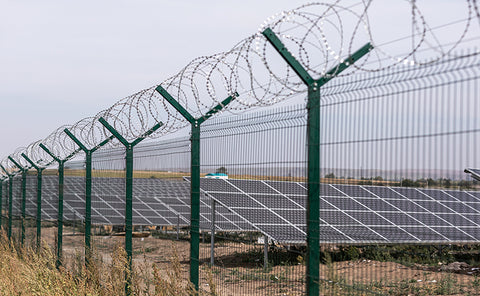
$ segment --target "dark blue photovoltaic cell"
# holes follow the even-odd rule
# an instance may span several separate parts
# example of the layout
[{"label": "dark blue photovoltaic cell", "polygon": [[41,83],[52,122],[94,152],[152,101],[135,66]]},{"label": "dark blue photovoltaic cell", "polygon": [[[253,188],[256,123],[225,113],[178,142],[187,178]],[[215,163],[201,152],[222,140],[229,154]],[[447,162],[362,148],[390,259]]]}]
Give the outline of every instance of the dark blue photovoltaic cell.
[{"label": "dark blue photovoltaic cell", "polygon": [[477,225],[480,226],[480,215],[478,214],[462,214],[462,217],[466,217],[464,218],[468,219]]},{"label": "dark blue photovoltaic cell", "polygon": [[442,202],[443,205],[451,209],[456,212],[465,213],[479,213],[479,211],[474,208],[458,202]]},{"label": "dark blue photovoltaic cell", "polygon": [[444,206],[444,205],[436,201],[424,201],[418,200],[414,202],[425,209],[424,211],[432,212],[437,213],[453,213],[454,211],[450,208],[448,206]]},{"label": "dark blue photovoltaic cell", "polygon": [[404,188],[396,187],[391,189],[393,190],[404,197],[411,200],[430,200],[430,198],[421,192],[416,189],[412,188]]},{"label": "dark blue photovoltaic cell", "polygon": [[448,201],[452,200],[452,197],[445,193],[439,190],[435,190],[417,189],[426,195],[430,197],[435,200],[440,201]]},{"label": "dark blue photovoltaic cell", "polygon": [[231,184],[238,188],[239,190],[248,194],[249,193],[256,193],[261,194],[259,193],[273,194],[277,194],[279,193],[267,185],[260,181],[250,180],[240,180],[228,179],[230,180],[226,180],[226,182]]},{"label": "dark blue photovoltaic cell", "polygon": [[480,229],[477,227],[460,227],[460,229],[464,231],[466,233],[476,238],[480,237]]},{"label": "dark blue photovoltaic cell", "polygon": [[412,201],[405,199],[403,200],[389,200],[388,202],[393,206],[401,210],[401,211],[410,212],[423,212],[425,211],[423,208]]},{"label": "dark blue photovoltaic cell", "polygon": [[269,208],[273,208],[294,209],[300,209],[300,206],[293,201],[280,195],[252,194],[251,197],[264,205]]},{"label": "dark blue photovoltaic cell", "polygon": [[245,217],[249,217],[249,221],[250,221],[255,224],[263,223],[274,224],[288,224],[284,220],[270,211],[265,209],[242,209],[240,208],[235,211],[240,215]]},{"label": "dark blue photovoltaic cell", "polygon": [[[294,210],[280,209],[276,209],[273,211],[286,219],[295,225],[306,225],[306,211],[304,210]],[[324,218],[324,216],[323,212],[319,215]]]},{"label": "dark blue photovoltaic cell", "polygon": [[327,202],[338,208],[342,210],[358,210],[363,211],[368,209],[365,207],[360,203],[348,197],[323,197]]},{"label": "dark blue photovoltaic cell", "polygon": [[458,226],[475,226],[476,224],[470,220],[466,216],[458,214],[447,214],[437,213],[436,215],[441,218],[445,220],[453,225]]},{"label": "dark blue photovoltaic cell", "polygon": [[424,224],[432,226],[445,226],[452,225],[447,222],[443,220],[439,217],[434,214],[428,213],[415,213],[413,216],[417,219],[423,222]]},{"label": "dark blue photovoltaic cell", "polygon": [[211,193],[211,196],[217,200],[219,202],[226,205],[227,207],[231,207],[231,208],[235,207],[250,208],[261,208],[262,204],[256,201],[250,197],[246,195],[239,193],[233,193],[229,194],[223,193]]},{"label": "dark blue photovoltaic cell", "polygon": [[343,193],[335,188],[333,185],[321,184],[320,187],[320,195],[323,196],[345,196],[347,195]]},{"label": "dark blue photovoltaic cell", "polygon": [[413,235],[422,241],[448,241],[448,238],[444,236],[437,231],[433,229],[422,226],[418,227],[414,227],[408,226],[407,227],[403,227],[404,230]]},{"label": "dark blue photovoltaic cell", "polygon": [[389,241],[412,241],[416,240],[416,238],[405,231],[397,227],[393,226],[388,227],[384,226],[372,226],[371,229],[387,239]]},{"label": "dark blue photovoltaic cell", "polygon": [[365,225],[377,225],[379,226],[392,224],[382,216],[381,215],[371,211],[360,211],[358,212],[345,212],[347,213],[352,217],[359,221],[361,223]]},{"label": "dark blue photovoltaic cell", "polygon": [[276,190],[286,195],[306,195],[307,193],[307,189],[300,185],[292,182],[271,181],[265,181],[265,183],[271,186]]},{"label": "dark blue photovoltaic cell", "polygon": [[475,237],[472,237],[468,232],[460,231],[456,230],[458,229],[453,229],[450,227],[443,227],[435,226],[431,228],[440,233],[449,239],[453,241],[466,241],[471,240]]},{"label": "dark blue photovoltaic cell", "polygon": [[359,223],[356,221],[348,215],[344,213],[337,211],[322,211],[320,214],[320,218],[321,220],[326,222],[328,226],[329,225],[354,225]]},{"label": "dark blue photovoltaic cell", "polygon": [[368,186],[363,186],[364,188],[372,193],[378,197],[384,199],[405,199],[405,197],[396,192],[390,188],[388,187]]},{"label": "dark blue photovoltaic cell", "polygon": [[445,191],[445,192],[454,197],[458,199],[459,201],[464,202],[478,202],[480,205],[480,199],[476,198],[475,196],[470,194],[466,192],[461,191],[457,191],[447,190],[449,191]]},{"label": "dark blue photovoltaic cell", "polygon": [[395,207],[391,205],[379,198],[371,199],[367,199],[359,198],[355,200],[357,201],[363,205],[376,212],[381,211],[398,211]]},{"label": "dark blue photovoltaic cell", "polygon": [[397,212],[383,212],[378,214],[380,215],[395,225],[399,226],[418,225],[422,225],[420,222],[413,217],[409,215],[396,213]]},{"label": "dark blue photovoltaic cell", "polygon": [[320,231],[322,234],[320,238],[321,243],[322,242],[345,242],[350,241],[352,240],[333,227],[324,225],[320,225]]},{"label": "dark blue photovoltaic cell", "polygon": [[379,234],[368,228],[363,226],[339,226],[334,228],[338,229],[341,232],[350,237],[354,240],[357,241],[371,241],[386,242],[387,240],[379,235]]},{"label": "dark blue photovoltaic cell", "polygon": [[375,196],[366,190],[365,190],[359,186],[349,185],[332,185],[336,188],[342,192],[346,195],[352,197],[371,197],[369,198],[375,197]]}]

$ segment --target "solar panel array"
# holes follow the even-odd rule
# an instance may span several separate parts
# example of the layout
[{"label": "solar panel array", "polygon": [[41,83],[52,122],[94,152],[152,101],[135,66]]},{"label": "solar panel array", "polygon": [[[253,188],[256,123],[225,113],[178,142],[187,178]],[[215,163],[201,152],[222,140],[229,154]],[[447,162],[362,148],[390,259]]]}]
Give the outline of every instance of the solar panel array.
[{"label": "solar panel array", "polygon": [[[322,243],[455,243],[480,241],[480,192],[436,189],[328,184],[321,184],[320,213],[320,238]],[[201,178],[201,229],[211,229],[212,200],[216,202],[215,226],[217,230],[242,231],[259,231],[278,242],[294,244],[304,244],[306,239],[306,222],[307,184],[299,182],[291,182]],[[189,177],[186,181],[158,179],[134,179],[133,220],[134,225],[175,225],[188,226],[190,218],[190,190]],[[120,225],[124,224],[125,201],[123,178],[95,178],[92,195],[92,223]],[[68,176],[65,180],[64,209],[64,220],[83,220],[85,212],[84,187],[84,178]],[[58,176],[44,176],[42,196],[42,220],[57,220],[58,192]],[[36,190],[27,190],[26,214],[36,216]],[[20,213],[20,202],[13,202],[14,214]],[[15,199],[20,201],[20,190],[14,188]]]},{"label": "solar panel array", "polygon": [[[190,226],[190,184],[181,180],[149,179],[134,179],[133,194],[133,225],[155,225],[160,226],[171,225]],[[92,187],[92,223],[103,224],[121,225],[125,223],[125,181],[121,178],[109,178],[95,177]],[[64,178],[64,219],[80,221],[85,218],[85,181],[84,177],[68,176]],[[42,185],[42,220],[57,220],[58,210],[58,176],[44,175]],[[232,219],[236,215],[221,206],[216,206],[215,226],[217,230],[233,231],[238,230],[253,230],[247,222],[234,222],[239,219]],[[203,195],[201,199],[201,229],[211,229],[211,207],[212,201],[210,197]],[[36,217],[36,189],[30,188],[27,192],[26,215]],[[20,184],[16,184],[14,189],[16,192],[15,201],[20,201]],[[20,202],[13,202],[14,208],[13,213],[20,213]]]},{"label": "solar panel array", "polygon": [[[321,184],[320,215],[320,239],[322,243],[431,243],[476,242],[480,241],[480,192],[470,192],[435,189],[349,185]],[[307,188],[305,183],[294,182],[212,179],[206,182],[202,179],[201,186],[202,190],[227,208],[236,213],[255,228],[276,241],[287,243],[306,243],[306,202]]]}]

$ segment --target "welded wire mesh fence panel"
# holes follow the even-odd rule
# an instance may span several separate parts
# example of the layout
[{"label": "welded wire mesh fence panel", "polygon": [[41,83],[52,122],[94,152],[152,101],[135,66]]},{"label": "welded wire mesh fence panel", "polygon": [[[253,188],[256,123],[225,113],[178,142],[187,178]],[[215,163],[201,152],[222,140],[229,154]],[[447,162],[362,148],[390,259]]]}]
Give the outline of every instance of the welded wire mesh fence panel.
[{"label": "welded wire mesh fence panel", "polygon": [[[138,278],[142,280],[153,293],[153,272],[152,267],[154,263],[161,278],[181,282],[182,287],[188,279],[189,250],[190,200],[190,184],[186,180],[190,175],[190,140],[186,137],[182,137],[165,141],[139,144],[134,151],[133,210],[133,216],[134,232],[133,239],[134,269]],[[175,272],[175,278],[168,278],[168,272]],[[181,290],[174,293],[183,294]]]},{"label": "welded wire mesh fence panel", "polygon": [[201,288],[206,290],[214,284],[216,291],[220,295],[274,295],[283,293],[295,295],[304,293],[305,268],[304,264],[305,236],[305,191],[297,182],[305,182],[306,116],[305,106],[296,106],[237,116],[228,116],[208,121],[202,126],[201,143],[201,203],[203,211],[200,223],[203,236],[201,247],[202,277]]},{"label": "welded wire mesh fence panel", "polygon": [[57,244],[56,245],[58,230],[57,232],[58,220],[58,173],[56,168],[51,168],[44,171],[42,178],[42,200],[41,204],[42,216],[42,241],[53,250],[56,250]]},{"label": "welded wire mesh fence panel", "polygon": [[328,295],[346,294],[351,295],[377,294],[396,295],[416,294],[439,295],[476,293],[472,268],[479,264],[478,258],[470,254],[478,252],[480,215],[479,185],[463,170],[480,166],[477,154],[480,136],[480,119],[478,115],[478,89],[480,74],[480,60],[476,57],[464,57],[445,61],[435,65],[393,68],[386,71],[353,76],[346,79],[336,79],[322,91],[321,152],[321,166],[320,239],[322,246],[320,272],[321,293]]},{"label": "welded wire mesh fence panel", "polygon": [[19,244],[21,239],[21,213],[22,191],[22,175],[16,175],[13,179],[13,188],[12,192],[13,196],[12,201],[12,234],[11,238],[14,242]]},{"label": "welded wire mesh fence panel", "polygon": [[37,179],[36,172],[30,171],[26,178],[26,187],[25,210],[25,218],[24,222],[25,228],[25,246],[33,248],[36,246],[37,232],[36,222],[37,212]]},{"label": "welded wire mesh fence panel", "polygon": [[92,250],[97,259],[104,260],[111,262],[112,252],[117,248],[125,248],[125,148],[117,148],[113,149],[104,147],[94,153],[92,157],[92,195],[91,199],[92,237]]},{"label": "welded wire mesh fence panel", "polygon": [[63,251],[63,261],[65,266],[69,267],[73,270],[77,270],[76,267],[84,265],[85,246],[84,233],[85,209],[85,161],[69,161],[65,164],[64,179],[64,191],[63,228],[63,241],[62,245]]}]

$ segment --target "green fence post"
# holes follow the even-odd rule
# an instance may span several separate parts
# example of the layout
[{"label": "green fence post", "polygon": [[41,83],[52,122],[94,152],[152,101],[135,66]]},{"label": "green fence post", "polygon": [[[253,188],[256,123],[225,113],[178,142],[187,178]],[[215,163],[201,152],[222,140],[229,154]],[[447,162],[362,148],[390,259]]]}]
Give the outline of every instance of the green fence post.
[{"label": "green fence post", "polygon": [[42,168],[37,165],[27,156],[23,153],[21,155],[29,162],[32,167],[36,169],[37,173],[37,203],[36,224],[36,244],[37,252],[40,252],[41,244],[41,211],[42,179],[42,175],[44,168]]},{"label": "green fence post", "polygon": [[9,240],[11,240],[12,226],[12,211],[13,191],[13,174],[10,174],[0,163],[0,167],[7,175],[9,180],[8,181],[8,216],[7,235]]},{"label": "green fence post", "polygon": [[238,92],[231,96],[230,96],[206,113],[203,117],[196,119],[167,92],[160,84],[155,90],[158,92],[191,124],[191,199],[190,238],[190,281],[198,292],[199,285],[199,240],[200,233],[199,229],[200,217],[200,125],[205,121],[215,114],[220,111],[238,96]]},{"label": "green fence post", "polygon": [[90,263],[91,253],[91,204],[92,180],[92,155],[95,151],[109,142],[113,137],[112,136],[103,141],[98,145],[91,149],[89,149],[71,132],[65,127],[64,131],[85,153],[85,163],[86,167],[85,180],[85,263],[87,267]]},{"label": "green fence post", "polygon": [[[163,125],[163,123],[159,122],[141,136],[132,142],[128,142],[120,133],[103,118],[101,117],[98,121],[113,135],[111,138],[115,137],[125,146],[126,150],[126,197],[125,220],[125,248],[127,255],[127,267],[131,274],[133,267],[132,262],[133,248],[132,240],[133,232],[133,208],[132,210],[133,202],[133,148],[139,143]],[[126,279],[125,292],[127,296],[132,294],[131,288],[132,282],[131,275],[126,274]]]},{"label": "green fence post", "polygon": [[28,169],[23,167],[14,159],[10,156],[8,156],[8,159],[14,163],[20,170],[22,174],[22,178],[21,191],[22,195],[21,210],[21,245],[24,246],[25,236],[25,224],[26,212],[25,214],[26,208],[26,180]]},{"label": "green fence post", "polygon": [[12,174],[9,178],[9,196],[8,215],[8,239],[11,240],[12,238],[12,224],[13,218],[12,214],[13,208],[12,204],[13,202],[13,176]]},{"label": "green fence post", "polygon": [[85,157],[85,163],[86,163],[85,167],[86,171],[85,178],[85,239],[85,263],[88,267],[90,263],[91,253],[91,203],[92,181],[92,152],[88,150],[89,151],[85,151],[86,156]]},{"label": "green fence post", "polygon": [[37,237],[37,252],[40,252],[41,248],[41,222],[42,196],[42,188],[43,168],[37,168],[37,213],[36,217]]},{"label": "green fence post", "polygon": [[80,150],[76,150],[71,154],[64,159],[60,159],[55,155],[44,145],[41,143],[38,145],[58,163],[58,206],[57,229],[57,257],[56,266],[57,268],[62,265],[62,256],[63,234],[63,217],[64,195],[64,166],[65,162],[78,152]]},{"label": "green fence post", "polygon": [[21,245],[24,246],[26,233],[25,218],[26,220],[26,184],[27,174],[28,170],[23,170],[22,175],[22,193],[21,212]]},{"label": "green fence post", "polygon": [[307,265],[306,269],[307,276],[306,283],[307,295],[319,295],[319,270],[320,254],[319,250],[320,238],[319,220],[320,194],[320,88],[326,83],[370,51],[373,47],[369,42],[344,61],[327,72],[324,76],[317,80],[313,79],[310,75],[288,50],[281,41],[271,29],[267,28],[262,33],[292,69],[296,72],[299,77],[308,87],[307,120],[307,164],[308,168],[307,173],[307,211],[306,215],[307,225]]},{"label": "green fence post", "polygon": [[5,179],[6,178],[1,178],[0,181],[0,234],[3,230],[3,196],[3,183]]},{"label": "green fence post", "polygon": [[199,288],[199,253],[200,233],[199,229],[200,217],[200,147],[200,126],[197,121],[191,125],[191,202],[191,227],[190,231],[191,239],[190,255],[191,261],[190,276],[190,280],[194,285],[197,292]]},{"label": "green fence post", "polygon": [[[7,177],[0,179],[0,232],[3,232],[4,228],[3,220],[5,216],[3,212],[4,212],[3,205],[3,200],[7,197],[6,194],[4,198],[4,189],[3,184],[7,179]],[[7,189],[7,185],[5,188],[5,193],[6,193]]]},{"label": "green fence post", "polygon": [[57,260],[56,264],[57,268],[62,264],[63,256],[62,258],[63,252],[63,217],[64,195],[64,161],[60,161],[58,164],[58,193],[59,191],[58,200],[58,217],[57,221],[58,225],[57,224],[58,229],[57,236]]}]

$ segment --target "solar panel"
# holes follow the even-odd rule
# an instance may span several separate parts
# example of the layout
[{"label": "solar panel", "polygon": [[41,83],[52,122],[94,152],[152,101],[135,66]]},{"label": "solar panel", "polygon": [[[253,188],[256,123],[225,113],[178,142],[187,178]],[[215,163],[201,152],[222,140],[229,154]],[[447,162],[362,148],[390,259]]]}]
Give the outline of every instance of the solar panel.
[{"label": "solar panel", "polygon": [[[321,184],[320,211],[320,239],[322,243],[455,243],[480,241],[480,196],[478,192],[474,192],[434,189],[328,184]],[[306,243],[306,201],[307,187],[306,183],[273,181],[222,179],[202,179],[200,185],[203,192],[239,216],[252,227],[278,242],[287,243]]]}]

